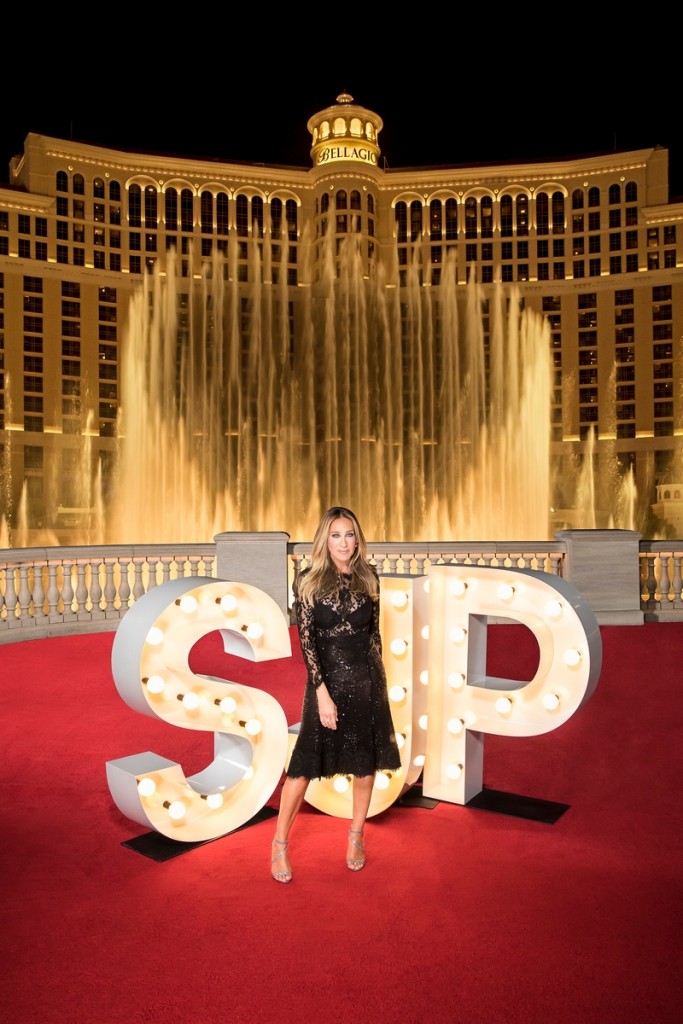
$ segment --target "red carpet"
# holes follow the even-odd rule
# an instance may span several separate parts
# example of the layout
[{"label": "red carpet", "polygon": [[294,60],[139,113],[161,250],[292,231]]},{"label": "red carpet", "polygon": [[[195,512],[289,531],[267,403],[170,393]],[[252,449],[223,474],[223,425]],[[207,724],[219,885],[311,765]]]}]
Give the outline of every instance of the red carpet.
[{"label": "red carpet", "polygon": [[[145,830],[121,815],[109,796],[104,762],[148,749],[178,761],[190,775],[211,760],[212,736],[176,729],[134,712],[116,694],[109,663],[113,633],[23,642],[2,647],[3,837],[2,1014],[8,1024],[298,1024],[306,1022],[393,1024],[674,1024],[681,1012],[682,847],[681,760],[683,624],[648,624],[640,627],[603,627],[603,670],[595,695],[568,723],[554,733],[528,739],[485,739],[485,787],[571,805],[554,825],[442,803],[431,809],[395,806],[367,824],[367,868],[356,875],[344,863],[346,823],[305,807],[292,835],[293,884],[277,886],[268,875],[273,821],[263,821],[160,864],[122,845]],[[204,639],[193,655],[194,670],[251,683],[276,695],[291,722],[298,721],[303,683],[301,657],[257,666],[224,656],[217,634]],[[524,626],[489,626],[489,673],[528,678],[535,666]]]}]

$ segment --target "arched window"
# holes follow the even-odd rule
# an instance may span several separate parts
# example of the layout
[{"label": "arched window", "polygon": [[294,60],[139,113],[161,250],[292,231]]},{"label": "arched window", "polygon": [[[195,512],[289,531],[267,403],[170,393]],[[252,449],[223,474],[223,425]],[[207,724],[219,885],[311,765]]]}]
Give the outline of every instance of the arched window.
[{"label": "arched window", "polygon": [[338,210],[347,209],[347,194],[345,190],[339,190],[336,195],[336,209]]},{"label": "arched window", "polygon": [[412,242],[420,238],[422,233],[422,205],[419,200],[415,200],[411,203],[410,212],[410,236]]},{"label": "arched window", "polygon": [[73,175],[73,190],[74,194],[82,195],[85,194],[85,187],[84,178],[82,174],[78,173]]},{"label": "arched window", "polygon": [[621,201],[621,187],[617,184],[612,184],[609,188],[609,205],[619,204]]},{"label": "arched window", "polygon": [[120,202],[121,200],[121,186],[118,181],[112,180],[109,185],[109,197],[111,201]]},{"label": "arched window", "polygon": [[600,207],[600,189],[596,186],[589,189],[588,198],[588,207]]},{"label": "arched window", "polygon": [[66,172],[62,171],[58,171],[56,174],[56,190],[60,192],[68,192],[68,176]]},{"label": "arched window", "polygon": [[281,199],[276,198],[271,201],[270,207],[271,227],[271,235],[274,237],[279,238],[282,231],[283,205]]},{"label": "arched window", "polygon": [[158,221],[157,203],[158,195],[156,187],[152,185],[147,185],[145,189],[145,224],[147,228],[156,228]]},{"label": "arched window", "polygon": [[518,236],[527,236],[529,232],[529,209],[528,196],[525,194],[519,194],[516,199],[516,232]]},{"label": "arched window", "polygon": [[513,222],[512,197],[508,195],[504,195],[501,199],[500,206],[500,231],[501,237],[510,237],[513,233]]},{"label": "arched window", "polygon": [[541,192],[536,194],[535,208],[536,206],[536,230],[538,235],[547,235],[549,231],[549,202],[547,192]]},{"label": "arched window", "polygon": [[374,214],[375,210],[375,205],[374,198],[372,194],[368,194],[367,199],[367,205],[368,213]]},{"label": "arched window", "polygon": [[236,219],[237,235],[240,237],[248,237],[248,232],[249,217],[248,200],[245,195],[240,194],[236,200]]},{"label": "arched window", "polygon": [[626,184],[625,189],[625,201],[628,203],[637,202],[638,194],[638,187],[636,181],[631,181]]},{"label": "arched window", "polygon": [[178,226],[178,196],[176,188],[169,188],[165,194],[165,222],[167,231],[176,231]]},{"label": "arched window", "polygon": [[352,190],[350,197],[350,208],[352,209],[361,210],[361,196],[360,191],[356,190]]},{"label": "arched window", "polygon": [[140,186],[136,184],[132,184],[129,189],[128,204],[128,213],[129,225],[132,227],[141,227],[141,191]]},{"label": "arched window", "polygon": [[251,213],[252,229],[255,236],[261,238],[263,237],[264,223],[264,212],[263,199],[258,196],[254,196],[251,201]]},{"label": "arched window", "polygon": [[221,235],[227,235],[229,231],[229,197],[225,192],[219,192],[216,198],[216,211],[217,233]]},{"label": "arched window", "polygon": [[457,201],[453,198],[449,198],[446,202],[446,240],[453,240],[457,239],[458,221]]},{"label": "arched window", "polygon": [[298,210],[296,200],[289,199],[286,203],[285,210],[287,226],[287,236],[290,241],[296,241],[298,237]]},{"label": "arched window", "polygon": [[213,234],[213,196],[210,191],[206,190],[201,193],[200,200],[200,209],[201,231],[204,234]]},{"label": "arched window", "polygon": [[429,228],[430,238],[434,241],[441,241],[443,236],[442,223],[442,204],[440,200],[431,200],[429,208]]},{"label": "arched window", "polygon": [[565,227],[564,202],[564,196],[562,192],[556,191],[552,197],[552,211],[553,233],[558,234],[564,233]]},{"label": "arched window", "polygon": [[105,198],[105,187],[104,180],[98,177],[93,180],[93,196],[96,198]]},{"label": "arched window", "polygon": [[482,238],[493,238],[493,199],[489,196],[485,196],[481,198],[480,209],[481,233]]},{"label": "arched window", "polygon": [[329,209],[329,204],[330,200],[329,193],[325,192],[321,198],[321,212],[326,213]]},{"label": "arched window", "polygon": [[407,208],[405,202],[400,202],[396,204],[395,212],[396,234],[397,242],[402,243],[407,242]]},{"label": "arched window", "polygon": [[465,234],[466,238],[477,238],[477,203],[475,197],[469,197],[465,203]]},{"label": "arched window", "polygon": [[181,193],[181,230],[184,232],[192,232],[194,229],[194,205],[193,194],[190,189],[183,189]]},{"label": "arched window", "polygon": [[572,209],[583,209],[584,205],[584,194],[582,189],[575,189],[572,194]]}]

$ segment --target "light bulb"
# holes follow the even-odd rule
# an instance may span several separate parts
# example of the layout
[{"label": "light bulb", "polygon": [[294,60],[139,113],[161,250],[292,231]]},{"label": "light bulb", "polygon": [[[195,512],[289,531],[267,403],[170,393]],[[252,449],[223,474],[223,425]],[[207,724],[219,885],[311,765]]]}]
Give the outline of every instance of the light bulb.
[{"label": "light bulb", "polygon": [[396,737],[397,748],[402,749],[406,742],[406,738],[404,734],[397,734]]},{"label": "light bulb", "polygon": [[421,730],[426,731],[428,726],[428,716],[425,714],[419,717],[418,721],[418,725]]},{"label": "light bulb", "polygon": [[466,639],[467,631],[462,627],[453,627],[449,632],[449,636],[452,642],[458,644],[462,643]]},{"label": "light bulb", "polygon": [[385,790],[389,787],[391,776],[384,772],[378,772],[375,777],[374,786],[379,790]]},{"label": "light bulb", "polygon": [[401,591],[397,591],[392,594],[391,599],[392,605],[398,609],[403,608],[408,604],[408,596],[405,592]]},{"label": "light bulb", "polygon": [[421,635],[424,640],[429,640],[429,625],[424,625],[421,630]]},{"label": "light bulb", "polygon": [[232,594],[227,594],[216,600],[223,611],[227,613],[234,611],[238,605],[237,598]]},{"label": "light bulb", "polygon": [[391,652],[396,656],[400,656],[405,654],[408,646],[405,640],[399,639],[395,639],[391,641],[390,648]]},{"label": "light bulb", "polygon": [[558,695],[554,693],[545,693],[542,699],[542,704],[545,709],[550,710],[555,710],[559,706],[560,702]]},{"label": "light bulb", "polygon": [[263,635],[263,626],[259,623],[250,623],[246,629],[247,635],[250,639],[255,640],[260,639]]},{"label": "light bulb", "polygon": [[501,697],[496,700],[495,704],[495,708],[499,713],[504,714],[510,711],[512,707],[512,702],[509,697]]},{"label": "light bulb", "polygon": [[247,733],[252,736],[256,736],[261,732],[262,728],[261,722],[257,719],[252,718],[246,721],[240,721],[240,725],[244,728]]},{"label": "light bulb", "polygon": [[229,714],[235,711],[237,705],[235,699],[229,696],[220,699],[216,698],[214,702],[224,714]]},{"label": "light bulb", "polygon": [[191,614],[197,610],[198,603],[195,597],[191,595],[184,595],[177,603],[181,611],[185,614]]},{"label": "light bulb", "polygon": [[454,689],[459,689],[464,685],[465,681],[465,675],[462,673],[453,673],[449,675],[448,680],[449,686]]},{"label": "light bulb", "polygon": [[462,774],[463,766],[460,764],[450,763],[446,768],[446,774],[449,779],[454,780],[459,779]]},{"label": "light bulb", "polygon": [[162,643],[164,636],[163,631],[155,626],[150,628],[146,638],[147,643],[152,646],[157,646]]},{"label": "light bulb", "polygon": [[212,809],[219,809],[223,805],[224,801],[223,795],[220,793],[212,793],[214,794],[202,795],[202,799],[206,801],[207,805]]},{"label": "light bulb", "polygon": [[403,700],[406,695],[406,691],[403,686],[399,685],[395,685],[390,688],[389,692],[389,696],[391,700],[395,702],[399,702]]},{"label": "light bulb", "polygon": [[424,766],[425,760],[426,759],[424,754],[418,754],[413,760],[413,765],[416,767],[420,767]]},{"label": "light bulb", "polygon": [[254,774],[254,769],[251,765],[245,769],[243,773],[243,780],[249,780],[253,778]]},{"label": "light bulb", "polygon": [[510,583],[501,583],[497,589],[497,595],[501,600],[508,601],[514,597],[515,589]]},{"label": "light bulb", "polygon": [[419,675],[419,680],[422,685],[428,685],[429,675],[427,670],[423,670]]},{"label": "light bulb", "polygon": [[551,600],[546,603],[545,609],[547,616],[552,619],[557,619],[561,617],[562,613],[562,606],[560,602],[556,600]]},{"label": "light bulb", "polygon": [[142,682],[145,682],[148,692],[155,694],[163,693],[165,688],[165,683],[163,677],[156,675],[152,675],[147,680]]},{"label": "light bulb", "polygon": [[194,692],[191,691],[184,694],[179,694],[178,698],[182,703],[184,708],[189,711],[196,710],[200,702],[199,696]]},{"label": "light bulb", "polygon": [[151,797],[155,792],[157,787],[153,778],[149,777],[145,777],[138,781],[137,787],[139,794],[143,797]]},{"label": "light bulb", "polygon": [[449,587],[450,593],[454,596],[459,597],[465,594],[467,587],[467,583],[461,579],[457,579],[450,582]]},{"label": "light bulb", "polygon": [[333,783],[333,787],[335,791],[341,794],[347,792],[349,788],[350,784],[348,777],[343,775],[335,777]]},{"label": "light bulb", "polygon": [[164,801],[163,806],[168,809],[169,817],[173,820],[177,821],[185,817],[186,811],[186,807],[182,801]]},{"label": "light bulb", "polygon": [[461,719],[457,718],[451,718],[447,723],[448,731],[455,735],[461,733],[464,727],[464,723]]},{"label": "light bulb", "polygon": [[581,659],[581,655],[579,651],[575,649],[567,649],[563,655],[563,659],[567,666],[574,667],[580,663]]}]

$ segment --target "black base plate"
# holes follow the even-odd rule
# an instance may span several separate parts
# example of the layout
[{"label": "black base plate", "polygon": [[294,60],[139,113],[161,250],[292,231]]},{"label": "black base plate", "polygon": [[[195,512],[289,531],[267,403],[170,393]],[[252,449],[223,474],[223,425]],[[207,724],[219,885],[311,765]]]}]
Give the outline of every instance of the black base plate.
[{"label": "black base plate", "polygon": [[569,809],[570,805],[484,788],[476,796],[469,800],[465,806],[500,813],[549,824],[553,824]]},{"label": "black base plate", "polygon": [[[194,842],[184,842],[172,839],[157,832],[151,832],[139,836],[130,840],[124,841],[121,845],[143,855],[159,863],[165,862],[199,847],[223,837]],[[264,807],[245,824],[227,834],[231,834],[276,816],[278,812],[270,807]]]}]

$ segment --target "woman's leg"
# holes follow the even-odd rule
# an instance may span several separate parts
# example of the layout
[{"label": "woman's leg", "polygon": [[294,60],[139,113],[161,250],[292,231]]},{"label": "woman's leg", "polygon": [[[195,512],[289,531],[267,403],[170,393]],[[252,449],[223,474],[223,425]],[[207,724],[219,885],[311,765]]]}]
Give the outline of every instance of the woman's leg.
[{"label": "woman's leg", "polygon": [[283,785],[280,801],[280,805],[275,836],[272,841],[271,858],[271,872],[276,881],[289,882],[292,876],[291,868],[287,851],[289,832],[302,803],[309,781],[305,778],[293,778],[287,777]]},{"label": "woman's leg", "polygon": [[353,815],[349,832],[347,854],[347,866],[352,870],[359,870],[365,865],[365,852],[363,838],[363,832],[371,799],[374,782],[374,774],[363,777],[355,777],[353,783]]}]

